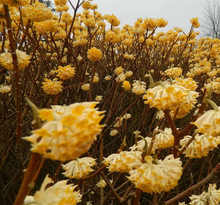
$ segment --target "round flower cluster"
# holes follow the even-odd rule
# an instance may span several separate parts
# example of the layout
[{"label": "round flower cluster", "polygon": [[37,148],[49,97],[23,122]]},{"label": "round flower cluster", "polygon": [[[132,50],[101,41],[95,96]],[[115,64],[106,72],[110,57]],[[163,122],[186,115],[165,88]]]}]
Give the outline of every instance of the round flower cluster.
[{"label": "round flower cluster", "polygon": [[[197,134],[195,137],[195,138],[189,145],[183,153],[184,153],[186,157],[193,158],[201,158],[208,155],[208,152],[212,150],[217,147],[220,143],[220,137],[216,137],[205,135],[201,135]],[[180,144],[183,148],[187,143],[192,137],[193,136],[187,135],[180,141]]]},{"label": "round flower cluster", "polygon": [[58,81],[56,77],[54,80],[53,78],[53,81],[49,79],[45,79],[45,82],[41,83],[43,84],[42,88],[44,91],[45,92],[50,95],[56,95],[60,93],[61,91],[62,93],[63,88],[62,83],[63,83],[62,81]]},{"label": "round flower cluster", "polygon": [[12,87],[7,85],[0,85],[0,93],[6,94],[7,93],[11,92]]},{"label": "round flower cluster", "polygon": [[120,172],[128,172],[132,169],[141,165],[141,152],[137,151],[123,151],[117,154],[112,154],[106,158],[105,158],[103,162],[107,167],[110,170],[108,171],[115,172],[113,171]]},{"label": "round flower cluster", "polygon": [[217,110],[211,110],[207,111],[201,116],[193,123],[198,129],[196,131],[201,133],[214,136],[218,136],[220,133],[220,110],[218,106]]},{"label": "round flower cluster", "polygon": [[53,14],[50,9],[46,7],[46,5],[37,1],[34,4],[30,5],[26,5],[26,6],[22,8],[22,14],[25,19],[28,19],[34,22],[38,22],[45,21],[53,18]]},{"label": "round flower cluster", "polygon": [[154,160],[151,156],[147,156],[145,157],[146,163],[144,163],[139,167],[136,169],[132,170],[128,173],[131,175],[127,178],[135,184],[135,186],[145,192],[150,193],[157,192],[155,193],[160,193],[164,191],[167,192],[175,187],[181,177],[182,173],[182,166],[181,168],[182,163],[179,158],[175,159],[173,155],[169,155],[163,160]]},{"label": "round flower cluster", "polygon": [[85,157],[83,158],[79,158],[75,160],[71,161],[64,165],[62,165],[63,169],[67,172],[65,172],[62,174],[69,178],[81,178],[87,176],[90,172],[94,171],[91,167],[96,165],[96,160],[90,157]]},{"label": "round flower cluster", "polygon": [[63,114],[59,114],[52,109],[47,109],[39,110],[39,117],[43,120],[47,120],[44,124],[40,129],[34,130],[32,135],[24,138],[32,143],[32,151],[42,154],[44,157],[49,158],[53,160],[57,160],[64,161],[73,160],[77,158],[88,151],[96,138],[97,134],[101,132],[102,125],[99,124],[103,117],[103,112],[99,111],[95,108],[97,102],[85,102],[83,103],[76,103],[65,107]]},{"label": "round flower cluster", "polygon": [[196,98],[198,97],[198,93],[194,91],[188,91],[188,95],[186,97],[184,102],[180,104],[177,108],[175,107],[170,108],[171,110],[170,114],[171,114],[172,118],[175,114],[176,115],[176,119],[180,119],[186,116],[194,106],[195,105],[197,101]]},{"label": "round flower cluster", "polygon": [[149,107],[154,107],[158,109],[158,110],[162,110],[174,108],[178,107],[178,106],[186,100],[186,96],[188,95],[188,90],[185,88],[181,86],[177,85],[172,85],[167,82],[159,82],[156,86],[147,90],[145,96],[144,94],[143,99],[146,99],[145,104],[149,104],[151,106]]},{"label": "round flower cluster", "polygon": [[216,184],[209,184],[209,187],[207,192],[202,192],[202,194],[198,195],[193,195],[189,197],[191,201],[190,202],[189,204],[192,205],[198,205],[196,204],[203,205],[218,205],[220,201],[220,189],[216,189]]},{"label": "round flower cluster", "polygon": [[76,186],[70,185],[72,184],[67,184],[67,180],[65,180],[59,181],[53,185],[48,187],[49,184],[50,186],[53,182],[47,175],[44,180],[41,186],[40,190],[35,193],[34,196],[28,196],[25,198],[24,205],[33,204],[45,205],[49,205],[54,204],[52,205],[69,204],[74,205],[80,202],[82,195],[78,192],[80,191],[75,191]]},{"label": "round flower cluster", "polygon": [[[17,57],[18,61],[18,68],[20,71],[23,70],[29,65],[30,61],[30,57],[24,52],[17,49],[16,52]],[[9,70],[14,70],[12,55],[10,52],[5,52],[0,55],[0,64],[4,67]]]},{"label": "round flower cluster", "polygon": [[157,149],[161,149],[159,148],[163,149],[168,148],[173,146],[174,142],[174,135],[173,137],[171,128],[166,128],[163,130],[159,130],[158,129],[159,133],[155,135],[155,141],[153,145],[154,148]]},{"label": "round flower cluster", "polygon": [[175,67],[165,70],[165,74],[173,78],[175,78],[179,77],[182,73],[182,69],[178,67]]},{"label": "round flower cluster", "polygon": [[144,81],[134,80],[133,85],[132,83],[133,89],[132,87],[132,92],[138,95],[140,95],[144,94],[144,93],[146,90],[146,83]]},{"label": "round flower cluster", "polygon": [[92,48],[88,50],[87,55],[87,56],[89,60],[94,62],[99,61],[102,57],[102,51],[101,50],[94,47],[92,47]]},{"label": "round flower cluster", "polygon": [[75,68],[74,68],[69,65],[68,65],[64,67],[60,66],[58,66],[58,70],[54,71],[58,74],[56,76],[60,78],[62,80],[66,80],[74,76],[75,74]]}]

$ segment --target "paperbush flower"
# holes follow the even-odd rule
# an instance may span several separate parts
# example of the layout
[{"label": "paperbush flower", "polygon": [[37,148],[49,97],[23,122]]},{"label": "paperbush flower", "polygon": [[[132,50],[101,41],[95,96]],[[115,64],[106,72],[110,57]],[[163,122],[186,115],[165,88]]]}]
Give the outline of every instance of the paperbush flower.
[{"label": "paperbush flower", "polygon": [[132,92],[138,95],[144,94],[144,93],[146,90],[146,83],[142,81],[136,80],[135,79],[132,85],[133,86],[132,91]]},{"label": "paperbush flower", "polygon": [[49,185],[54,182],[47,175],[44,180],[39,191],[36,192],[33,197],[27,196],[24,202],[24,205],[29,205],[28,200],[29,202],[31,197],[31,204],[45,205],[49,205],[53,204],[54,205],[69,204],[74,205],[80,202],[82,195],[78,192],[80,191],[75,191],[76,186],[74,186],[71,184],[67,184],[67,180],[58,181],[58,182],[51,186],[47,187]]},{"label": "paperbush flower", "polygon": [[11,86],[5,85],[0,85],[0,93],[4,93],[3,94],[11,92]]},{"label": "paperbush flower", "polygon": [[103,179],[99,181],[96,185],[97,187],[102,188],[103,188],[107,185],[105,181]]},{"label": "paperbush flower", "polygon": [[177,108],[173,107],[169,108],[171,109],[170,115],[171,114],[172,118],[175,114],[176,115],[176,119],[180,119],[186,116],[194,106],[197,102],[196,98],[198,97],[198,93],[194,91],[188,91],[188,95],[186,97],[184,102],[180,104]]},{"label": "paperbush flower", "polygon": [[196,28],[197,28],[201,25],[200,24],[198,21],[198,17],[190,19],[191,24]]},{"label": "paperbush flower", "polygon": [[196,131],[201,133],[209,135],[216,136],[220,134],[220,110],[218,106],[218,110],[211,110],[207,111],[201,116],[193,123],[198,129]]},{"label": "paperbush flower", "polygon": [[179,77],[182,73],[182,69],[178,67],[175,67],[165,70],[165,74],[171,77],[175,78]]},{"label": "paperbush flower", "polygon": [[159,84],[154,87],[147,90],[145,96],[144,94],[143,99],[146,99],[145,104],[149,104],[151,106],[149,107],[154,107],[158,109],[158,110],[162,110],[174,108],[178,107],[178,106],[186,100],[186,96],[188,95],[188,90],[185,88],[181,86],[177,85],[172,85],[167,82],[160,82]]},{"label": "paperbush flower", "polygon": [[40,118],[47,120],[44,124],[40,129],[34,130],[32,135],[24,138],[32,143],[32,151],[42,154],[44,157],[49,158],[53,160],[57,160],[64,161],[73,160],[77,158],[89,150],[91,146],[96,139],[96,135],[101,131],[102,125],[99,124],[103,116],[103,112],[98,111],[95,107],[98,102],[85,102],[83,103],[76,103],[65,107],[64,113],[59,115],[58,113],[50,109],[40,111]]},{"label": "paperbush flower", "polygon": [[104,159],[103,163],[107,166],[108,170],[112,172],[116,171],[117,172],[128,172],[132,169],[141,165],[141,152],[135,151],[123,151],[117,154],[112,154],[108,156],[108,157]]},{"label": "paperbush flower", "polygon": [[131,85],[130,85],[129,81],[125,81],[127,80],[123,81],[122,87],[127,91],[131,89]]},{"label": "paperbush flower", "polygon": [[53,81],[49,79],[45,79],[45,82],[42,82],[43,85],[42,88],[44,91],[45,92],[50,95],[56,95],[60,93],[61,91],[62,93],[63,88],[62,83],[63,83],[62,81],[58,81],[56,77],[54,80],[53,78]]},{"label": "paperbush flower", "polygon": [[161,149],[159,148],[163,149],[168,148],[173,146],[174,142],[174,135],[173,137],[171,128],[166,128],[163,130],[159,130],[158,129],[159,133],[155,135],[155,141],[153,145],[154,148],[157,149]]},{"label": "paperbush flower", "polygon": [[150,193],[160,193],[164,191],[167,192],[174,188],[177,184],[182,174],[182,166],[181,168],[182,163],[179,158],[174,159],[173,155],[169,155],[163,160],[155,160],[150,156],[146,156],[146,163],[144,163],[136,169],[132,170],[128,173],[131,175],[127,178],[135,184],[135,186],[145,192]]},{"label": "paperbush flower", "polygon": [[96,165],[96,160],[90,157],[85,157],[83,158],[79,158],[75,160],[71,161],[64,165],[62,165],[63,169],[67,172],[65,172],[62,174],[69,178],[81,178],[86,176],[89,175],[90,172],[94,171],[91,167],[95,165]]},{"label": "paperbush flower", "polygon": [[[217,147],[220,143],[220,137],[215,137],[207,135],[201,135],[197,134],[195,137],[195,138],[186,149],[183,153],[184,153],[186,157],[193,158],[201,158],[208,155],[208,152],[212,150]],[[193,136],[187,135],[180,141],[180,144],[183,148],[187,143],[192,137]]]},{"label": "paperbush flower", "polygon": [[207,192],[202,192],[202,194],[198,195],[193,195],[190,197],[189,197],[191,201],[190,202],[189,204],[192,205],[218,205],[220,201],[220,189],[216,189],[216,184],[209,184],[209,187]]},{"label": "paperbush flower", "polygon": [[90,86],[90,84],[88,83],[84,84],[81,86],[81,88],[82,90],[87,91],[89,90]]},{"label": "paperbush flower", "polygon": [[69,65],[68,65],[64,67],[60,66],[58,66],[58,70],[54,71],[58,74],[56,76],[60,78],[62,80],[66,80],[74,76],[75,74],[75,68],[74,68]]},{"label": "paperbush flower", "polygon": [[87,56],[89,60],[94,62],[99,61],[102,57],[102,51],[101,50],[94,47],[90,49],[89,49],[87,53]]},{"label": "paperbush flower", "polygon": [[[20,71],[23,70],[29,65],[30,61],[30,57],[24,52],[17,49],[16,52],[17,57],[18,61],[18,67]],[[3,52],[0,56],[0,64],[4,67],[9,70],[14,70],[13,62],[12,58],[12,54],[8,52],[4,53]]]},{"label": "paperbush flower", "polygon": [[26,5],[26,6],[22,8],[22,13],[23,17],[30,20],[34,22],[38,22],[45,21],[51,19],[52,19],[53,15],[52,11],[48,8],[47,8],[45,4],[41,3],[40,4],[37,0],[36,3],[35,3],[31,5]]}]

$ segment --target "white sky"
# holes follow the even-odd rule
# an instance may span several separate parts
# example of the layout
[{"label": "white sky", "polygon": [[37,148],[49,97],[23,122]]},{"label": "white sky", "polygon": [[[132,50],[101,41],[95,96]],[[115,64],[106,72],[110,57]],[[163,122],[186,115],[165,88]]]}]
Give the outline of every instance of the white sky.
[{"label": "white sky", "polygon": [[163,18],[168,21],[168,25],[163,29],[165,31],[171,29],[176,26],[182,28],[184,32],[188,33],[191,27],[190,20],[191,18],[196,17],[202,18],[205,9],[205,5],[207,5],[207,0],[93,0],[93,4],[94,3],[98,5],[98,11],[102,14],[115,14],[119,18],[121,22],[120,27],[127,23],[128,24],[133,25],[137,18]]}]

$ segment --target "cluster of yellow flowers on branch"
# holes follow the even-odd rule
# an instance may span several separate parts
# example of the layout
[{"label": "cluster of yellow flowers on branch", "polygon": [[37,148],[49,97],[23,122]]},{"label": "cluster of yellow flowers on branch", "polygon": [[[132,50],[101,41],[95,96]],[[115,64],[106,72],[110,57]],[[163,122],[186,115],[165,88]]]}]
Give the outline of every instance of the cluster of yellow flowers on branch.
[{"label": "cluster of yellow flowers on branch", "polygon": [[[181,203],[200,204],[204,201],[212,205],[220,203],[219,184],[215,177],[219,172],[219,162],[218,147],[220,143],[220,109],[219,105],[220,83],[220,39],[198,38],[199,33],[196,29],[200,26],[198,18],[192,18],[190,22],[192,26],[188,34],[176,27],[166,32],[161,31],[168,23],[165,19],[147,18],[140,18],[132,25],[120,26],[120,20],[113,14],[101,14],[98,10],[98,5],[91,0],[54,0],[54,11],[37,0],[0,0],[0,141],[1,158],[0,173],[5,175],[0,181],[4,200],[15,201],[15,205],[38,204],[42,205],[57,204],[106,204],[110,203],[157,204]],[[8,197],[8,180],[13,186],[13,196]],[[19,177],[15,177],[9,174],[13,172],[22,176],[25,167],[22,185]],[[31,152],[30,162],[27,166],[26,162]],[[195,190],[197,195],[188,196]],[[49,164],[51,170],[46,169]],[[188,186],[192,186],[189,192]]]}]

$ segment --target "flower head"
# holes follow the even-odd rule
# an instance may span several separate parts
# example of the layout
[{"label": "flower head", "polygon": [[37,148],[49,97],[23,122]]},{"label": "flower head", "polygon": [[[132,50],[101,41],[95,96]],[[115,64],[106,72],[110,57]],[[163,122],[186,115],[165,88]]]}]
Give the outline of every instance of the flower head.
[{"label": "flower head", "polygon": [[94,47],[92,47],[92,48],[88,50],[87,55],[87,56],[89,60],[94,62],[99,61],[102,57],[102,51],[101,50]]},{"label": "flower head", "polygon": [[211,110],[207,111],[201,116],[193,123],[198,129],[196,131],[201,133],[209,135],[216,136],[220,134],[220,110],[218,107],[218,110]]},{"label": "flower head", "polygon": [[98,111],[95,107],[98,102],[85,102],[83,103],[76,103],[65,107],[63,114],[59,114],[55,111],[51,111],[49,119],[45,115],[45,110],[43,113],[40,111],[41,115],[39,116],[47,120],[51,120],[45,122],[43,126],[40,129],[34,130],[32,135],[24,138],[32,143],[32,151],[42,154],[44,157],[49,158],[53,160],[57,160],[64,161],[73,160],[77,158],[88,151],[96,138],[97,134],[101,131],[102,125],[99,124],[103,117],[102,112]]},{"label": "flower head", "polygon": [[74,68],[69,65],[68,65],[64,67],[60,66],[58,66],[58,70],[54,71],[58,74],[56,76],[60,78],[61,80],[65,80],[70,78],[74,76],[75,74],[75,68]]},{"label": "flower head", "polygon": [[182,174],[182,166],[181,168],[182,163],[179,158],[174,159],[173,155],[169,155],[163,160],[155,160],[150,156],[145,157],[147,158],[146,163],[144,163],[136,169],[132,170],[128,173],[131,175],[127,178],[135,184],[135,186],[145,192],[150,193],[157,192],[155,193],[160,193],[164,191],[168,192],[170,190],[174,188],[177,184]]},{"label": "flower head", "polygon": [[186,100],[186,96],[188,95],[188,90],[185,88],[181,86],[177,85],[172,85],[167,82],[160,82],[159,84],[154,87],[147,90],[145,96],[144,94],[143,98],[146,99],[145,104],[149,104],[151,106],[149,107],[154,107],[158,109],[159,110],[171,109],[172,107],[176,108],[177,107]]},{"label": "flower head", "polygon": [[[204,135],[196,134],[195,138],[189,145],[183,153],[184,153],[186,157],[193,158],[201,158],[208,155],[208,152],[212,150],[217,147],[220,143],[220,137],[215,137],[208,135]],[[180,141],[180,144],[183,148],[187,143],[192,137],[193,136],[187,135]]]},{"label": "flower head", "polygon": [[[30,61],[30,57],[24,52],[17,49],[16,52],[17,57],[18,61],[18,66],[19,70],[23,70],[29,65]],[[12,54],[9,52],[5,52],[7,53],[2,53],[0,56],[0,64],[4,67],[9,70],[14,70],[13,62],[12,58]]]},{"label": "flower head", "polygon": [[107,167],[110,170],[108,171],[115,172],[113,171],[120,172],[128,172],[132,169],[141,165],[141,152],[135,151],[123,151],[117,154],[112,154],[106,158],[105,158],[103,162]]},{"label": "flower head", "polygon": [[[55,205],[66,204],[70,204],[74,205],[81,201],[81,199],[82,195],[78,192],[80,191],[75,191],[76,186],[70,185],[72,184],[67,184],[67,180],[63,180],[58,182],[51,186],[47,187],[50,184],[54,182],[52,180],[47,175],[44,180],[39,191],[36,192],[32,198],[31,201],[33,204],[46,205],[51,205],[51,204]],[[30,199],[30,196],[27,196],[24,205],[28,205],[28,199]]]},{"label": "flower head", "polygon": [[55,77],[55,79],[53,79],[53,81],[49,79],[45,79],[45,82],[41,83],[43,84],[42,88],[44,91],[45,92],[50,95],[56,95],[63,91],[62,81],[58,81]]},{"label": "flower head", "polygon": [[96,160],[90,157],[85,157],[83,158],[79,158],[75,160],[71,161],[64,165],[62,165],[62,166],[65,171],[63,174],[64,175],[69,178],[81,178],[87,176],[90,172],[94,171],[91,167],[95,165],[96,165]]},{"label": "flower head", "polygon": [[146,90],[146,83],[142,81],[136,80],[135,79],[132,85],[133,86],[132,91],[132,92],[138,95],[144,94],[144,93]]},{"label": "flower head", "polygon": [[191,201],[189,204],[192,205],[198,205],[196,204],[205,205],[218,205],[220,201],[220,189],[216,189],[216,184],[209,184],[208,191],[206,192],[202,192],[202,194],[198,195],[193,195],[190,197],[189,197]]}]

